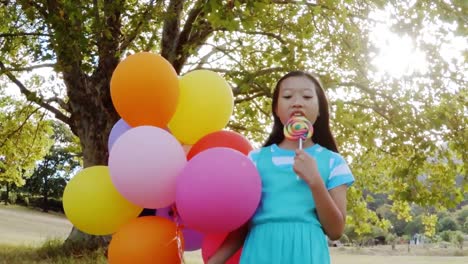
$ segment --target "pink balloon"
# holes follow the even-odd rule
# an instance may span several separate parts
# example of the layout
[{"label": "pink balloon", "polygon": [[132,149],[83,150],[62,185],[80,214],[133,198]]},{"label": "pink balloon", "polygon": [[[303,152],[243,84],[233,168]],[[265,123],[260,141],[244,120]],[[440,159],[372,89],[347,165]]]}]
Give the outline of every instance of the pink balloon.
[{"label": "pink balloon", "polygon": [[[216,253],[217,249],[221,246],[228,234],[229,233],[224,233],[220,234],[206,234],[202,244],[202,257],[205,264],[208,260],[210,258]],[[227,260],[226,264],[237,264],[239,263],[242,251],[242,247],[230,258]]]},{"label": "pink balloon", "polygon": [[109,167],[112,180],[117,190],[127,199],[137,205],[147,208],[160,208],[168,206],[174,203],[175,199],[176,185],[176,177],[182,170],[187,163],[184,151],[179,142],[169,133],[163,129],[157,127],[147,126],[140,126],[131,129],[126,132],[117,139],[112,148],[109,157]]},{"label": "pink balloon", "polygon": [[181,217],[177,218],[174,217],[174,213],[171,206],[163,208],[157,209],[156,213],[156,217],[157,216],[163,217],[170,220],[174,222],[182,227],[182,232],[184,239],[184,250],[187,251],[192,251],[200,249],[202,245],[204,235],[201,233],[195,230],[188,228],[184,227],[185,225],[181,219],[179,218]]},{"label": "pink balloon", "polygon": [[260,177],[253,163],[241,152],[228,148],[211,148],[201,152],[190,160],[177,178],[176,195],[176,203],[179,214],[187,226],[203,233],[222,233],[231,231],[241,226],[253,215],[259,203],[261,194],[261,182]]}]

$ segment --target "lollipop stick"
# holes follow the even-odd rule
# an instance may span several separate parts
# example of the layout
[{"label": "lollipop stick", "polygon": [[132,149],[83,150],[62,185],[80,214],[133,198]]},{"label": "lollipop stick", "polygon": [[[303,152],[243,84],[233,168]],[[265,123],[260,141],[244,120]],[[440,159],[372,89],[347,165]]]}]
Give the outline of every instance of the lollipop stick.
[{"label": "lollipop stick", "polygon": [[[302,150],[302,138],[299,138],[299,149]],[[296,173],[296,180],[299,180],[300,179],[298,175]]]}]

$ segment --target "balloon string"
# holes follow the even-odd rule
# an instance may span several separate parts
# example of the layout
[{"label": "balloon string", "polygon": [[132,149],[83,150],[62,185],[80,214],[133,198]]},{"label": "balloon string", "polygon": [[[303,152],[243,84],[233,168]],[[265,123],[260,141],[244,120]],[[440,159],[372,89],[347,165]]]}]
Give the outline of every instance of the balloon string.
[{"label": "balloon string", "polygon": [[179,215],[177,209],[175,205],[172,206],[173,214],[173,219],[176,224],[176,237],[173,239],[176,239],[178,251],[178,254],[182,264],[184,264],[184,262],[183,255],[184,251],[182,247],[182,243],[181,238],[182,233],[181,230],[183,227],[179,222],[180,222]]}]

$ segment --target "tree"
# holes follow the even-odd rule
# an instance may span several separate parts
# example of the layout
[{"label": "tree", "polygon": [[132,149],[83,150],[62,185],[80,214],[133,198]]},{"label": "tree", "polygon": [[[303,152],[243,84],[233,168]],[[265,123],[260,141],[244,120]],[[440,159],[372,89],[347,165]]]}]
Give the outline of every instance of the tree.
[{"label": "tree", "polygon": [[26,179],[32,174],[36,160],[42,158],[45,154],[52,142],[49,138],[51,131],[50,121],[45,120],[45,112],[29,103],[25,103],[6,96],[0,93],[0,186],[5,186],[6,192],[4,196],[7,204],[10,190],[24,185]]},{"label": "tree", "polygon": [[34,171],[31,177],[27,180],[25,185],[22,189],[33,195],[41,195],[43,199],[42,208],[44,212],[48,212],[49,206],[48,198],[54,198],[61,199],[65,187],[71,175],[80,165],[80,155],[76,140],[69,130],[62,123],[54,122],[54,133],[52,138],[55,143],[49,150],[49,152],[37,166]]},{"label": "tree", "polygon": [[[426,207],[449,207],[460,202],[462,190],[452,184],[455,172],[465,175],[467,169],[458,161],[466,160],[467,134],[463,109],[466,104],[466,73],[463,59],[446,60],[439,52],[439,47],[450,42],[449,37],[424,38],[424,34],[446,36],[464,35],[465,7],[461,1],[429,1],[352,1],[330,0],[319,1],[259,0],[134,1],[7,0],[0,3],[0,14],[4,21],[0,27],[0,72],[19,88],[28,100],[46,109],[69,126],[80,139],[85,167],[107,163],[107,138],[112,125],[119,119],[109,96],[109,82],[113,71],[121,59],[137,51],[150,51],[162,54],[180,75],[194,69],[208,69],[221,73],[232,84],[236,106],[229,128],[241,132],[255,142],[262,142],[270,124],[270,95],[274,80],[288,70],[300,68],[318,73],[333,100],[334,129],[343,154],[352,160],[352,169],[359,180],[349,193],[349,220],[358,233],[371,232],[370,224],[389,225],[380,222],[376,214],[368,210],[362,192],[364,187],[373,193],[387,193],[394,202],[394,209],[407,219],[411,201]],[[430,64],[426,72],[409,74],[401,78],[377,74],[375,66],[370,63],[377,51],[371,35],[372,27],[387,23],[395,33],[410,36],[417,48],[426,52]],[[45,67],[51,68],[63,83],[59,87],[63,92],[61,97],[45,93],[47,84],[25,85],[19,73]],[[384,8],[391,16],[388,21],[382,21],[374,15]],[[435,221],[428,212],[428,222]]]}]

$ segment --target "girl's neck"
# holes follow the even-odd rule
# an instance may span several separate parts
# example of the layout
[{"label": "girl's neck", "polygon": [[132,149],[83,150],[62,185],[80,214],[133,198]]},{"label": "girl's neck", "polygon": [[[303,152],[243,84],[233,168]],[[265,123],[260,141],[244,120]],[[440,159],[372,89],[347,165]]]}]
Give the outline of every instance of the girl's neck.
[{"label": "girl's neck", "polygon": [[[299,141],[293,140],[289,140],[285,138],[283,141],[278,144],[279,147],[285,149],[295,150],[299,148]],[[303,140],[302,145],[302,147],[303,149],[314,145],[315,143],[310,139],[306,139],[308,140]]]}]

